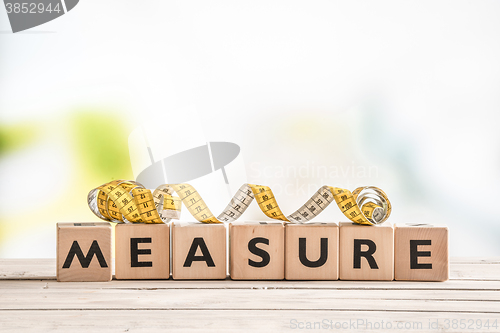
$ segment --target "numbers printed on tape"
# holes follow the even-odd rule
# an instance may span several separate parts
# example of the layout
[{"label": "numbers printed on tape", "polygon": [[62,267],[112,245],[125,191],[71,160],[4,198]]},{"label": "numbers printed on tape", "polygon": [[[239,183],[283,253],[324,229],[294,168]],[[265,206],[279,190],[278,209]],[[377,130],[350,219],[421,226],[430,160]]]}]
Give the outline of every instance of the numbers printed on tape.
[{"label": "numbers printed on tape", "polygon": [[[242,215],[254,199],[264,214],[270,218],[293,223],[303,223],[309,221],[318,215],[334,201],[345,216],[354,223],[372,225],[382,223],[390,216],[392,208],[386,194],[377,187],[359,187],[352,192],[346,189],[327,186],[321,187],[305,204],[292,214],[285,216],[281,210],[272,191],[268,186],[248,184],[242,185],[221,214],[216,218],[194,187],[188,184],[165,184],[158,187],[152,192],[137,182],[122,180],[116,180],[99,186],[88,193],[88,204],[93,213],[101,219],[115,222],[150,223],[165,223],[173,219],[179,219],[182,201],[192,216],[202,223],[218,223],[235,221]],[[173,195],[175,192],[179,197]]]}]

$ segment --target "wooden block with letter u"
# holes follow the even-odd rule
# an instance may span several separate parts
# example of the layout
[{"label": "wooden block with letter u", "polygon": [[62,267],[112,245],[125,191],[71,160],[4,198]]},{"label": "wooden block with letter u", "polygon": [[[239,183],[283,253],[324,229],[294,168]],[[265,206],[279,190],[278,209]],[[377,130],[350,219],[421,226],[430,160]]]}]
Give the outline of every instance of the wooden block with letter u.
[{"label": "wooden block with letter u", "polygon": [[112,278],[111,259],[112,253],[112,229],[110,223],[104,222],[96,223],[57,223],[57,280],[66,282],[73,281],[83,282],[100,281],[110,281]]},{"label": "wooden block with letter u", "polygon": [[394,280],[394,230],[391,224],[386,222],[380,225],[372,226],[356,224],[351,222],[341,222],[339,230],[340,247],[339,256],[340,280]]},{"label": "wooden block with letter u", "polygon": [[232,279],[239,280],[280,280],[284,279],[284,228],[283,223],[277,222],[232,222],[229,226],[230,250],[230,275]]},{"label": "wooden block with letter u", "polygon": [[174,222],[172,225],[172,232],[173,270],[172,274],[174,279],[226,279],[226,229],[224,224],[207,224],[196,222]]},{"label": "wooden block with letter u", "polygon": [[285,278],[288,280],[337,280],[339,276],[338,273],[338,251],[339,237],[337,224],[333,223],[307,223],[303,224],[286,224],[285,229]]},{"label": "wooden block with letter u", "polygon": [[395,224],[395,280],[402,280],[429,281],[444,281],[448,280],[449,274],[448,240],[448,228],[442,225],[420,224]]},{"label": "wooden block with letter u", "polygon": [[170,279],[170,229],[168,224],[144,224],[140,223],[132,224],[129,223],[125,224],[118,224],[115,228],[115,275],[116,279]]}]

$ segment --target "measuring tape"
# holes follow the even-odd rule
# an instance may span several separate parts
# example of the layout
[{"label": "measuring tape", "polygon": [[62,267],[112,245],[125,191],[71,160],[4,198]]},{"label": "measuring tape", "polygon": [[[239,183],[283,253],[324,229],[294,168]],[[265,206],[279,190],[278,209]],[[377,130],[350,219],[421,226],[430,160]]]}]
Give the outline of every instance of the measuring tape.
[{"label": "measuring tape", "polygon": [[[379,188],[370,186],[357,188],[352,192],[346,189],[327,186],[321,187],[303,206],[293,213],[287,216],[283,214],[269,186],[246,184],[242,185],[221,214],[215,217],[194,187],[188,184],[165,184],[158,187],[153,192],[135,181],[123,180],[116,180],[99,186],[88,193],[88,205],[95,215],[104,220],[121,223],[166,223],[173,219],[180,219],[181,203],[185,205],[192,216],[202,223],[219,223],[235,221],[243,214],[253,200],[255,199],[263,213],[270,218],[292,223],[302,223],[307,222],[317,216],[334,201],[346,217],[351,221],[359,224],[372,225],[383,223],[390,216],[392,208],[386,194]],[[173,195],[175,192],[179,197]]]}]

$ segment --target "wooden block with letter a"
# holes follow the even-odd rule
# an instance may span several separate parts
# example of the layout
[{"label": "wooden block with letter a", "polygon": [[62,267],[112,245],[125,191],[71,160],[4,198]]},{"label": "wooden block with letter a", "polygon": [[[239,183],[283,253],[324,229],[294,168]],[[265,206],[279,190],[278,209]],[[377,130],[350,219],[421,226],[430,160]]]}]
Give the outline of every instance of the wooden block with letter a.
[{"label": "wooden block with letter a", "polygon": [[386,222],[380,225],[373,226],[356,224],[351,222],[341,222],[339,230],[340,247],[339,256],[340,280],[394,280],[394,230],[391,224]]},{"label": "wooden block with letter a", "polygon": [[288,280],[338,280],[338,237],[338,226],[334,223],[319,223],[294,224],[285,224],[285,278]]},{"label": "wooden block with letter a", "polygon": [[109,222],[99,222],[97,223],[57,223],[57,280],[66,282],[71,281],[87,282],[96,281],[110,281],[112,277],[111,259],[112,253],[112,228]]},{"label": "wooden block with letter a", "polygon": [[226,229],[224,224],[206,224],[198,222],[174,222],[172,225],[172,234],[173,270],[172,274],[174,279],[226,279]]},{"label": "wooden block with letter a", "polygon": [[239,280],[280,280],[284,279],[284,228],[283,223],[277,222],[232,222],[229,226],[230,250],[230,275],[232,279]]},{"label": "wooden block with letter a", "polygon": [[429,281],[444,281],[448,280],[449,274],[448,240],[448,228],[442,225],[420,224],[395,224],[395,280],[402,280]]},{"label": "wooden block with letter a", "polygon": [[170,229],[168,224],[144,224],[140,223],[132,224],[129,223],[125,224],[118,224],[115,228],[115,275],[116,279],[170,279]]}]

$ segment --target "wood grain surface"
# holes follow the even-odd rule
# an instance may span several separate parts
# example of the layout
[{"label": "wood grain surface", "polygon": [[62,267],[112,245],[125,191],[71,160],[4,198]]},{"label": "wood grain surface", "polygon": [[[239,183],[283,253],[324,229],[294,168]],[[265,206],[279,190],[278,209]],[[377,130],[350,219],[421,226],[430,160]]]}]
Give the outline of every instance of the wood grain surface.
[{"label": "wood grain surface", "polygon": [[[183,280],[114,280],[110,282],[56,282],[55,277],[55,259],[0,259],[0,332],[6,332],[84,332],[189,332],[193,331],[214,332],[254,331],[265,332],[318,332],[335,331],[346,332],[389,331],[378,329],[370,330],[370,325],[392,325],[392,331],[419,332],[500,332],[500,258],[450,258],[450,280],[445,282],[375,281],[235,281],[230,279],[205,281]],[[490,326],[497,319],[497,328]]]}]

